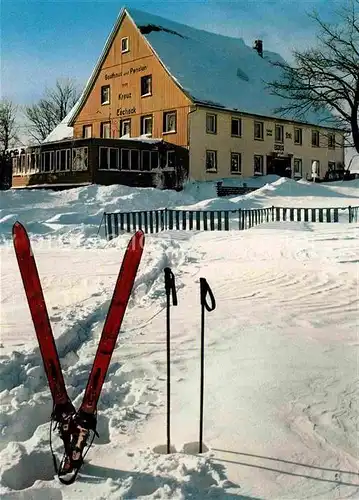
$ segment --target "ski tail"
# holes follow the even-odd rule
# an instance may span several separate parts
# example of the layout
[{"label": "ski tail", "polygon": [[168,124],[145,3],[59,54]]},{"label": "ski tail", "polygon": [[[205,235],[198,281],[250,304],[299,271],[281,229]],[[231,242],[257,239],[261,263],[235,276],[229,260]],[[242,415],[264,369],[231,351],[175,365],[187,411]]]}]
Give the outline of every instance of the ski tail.
[{"label": "ski tail", "polygon": [[70,412],[75,412],[66,390],[62,371],[55,343],[39,276],[34,256],[28,235],[23,225],[19,222],[15,222],[13,226],[13,243],[20,272],[32,319],[39,345],[45,371],[48,381],[54,404],[53,416],[59,417]]},{"label": "ski tail", "polygon": [[132,237],[127,247],[119,273],[110,305],[103,329],[82,403],[78,413],[83,420],[87,415],[91,422],[91,415],[95,414],[98,401],[112,355],[126,310],[141,259],[145,240],[143,231],[139,230]]}]

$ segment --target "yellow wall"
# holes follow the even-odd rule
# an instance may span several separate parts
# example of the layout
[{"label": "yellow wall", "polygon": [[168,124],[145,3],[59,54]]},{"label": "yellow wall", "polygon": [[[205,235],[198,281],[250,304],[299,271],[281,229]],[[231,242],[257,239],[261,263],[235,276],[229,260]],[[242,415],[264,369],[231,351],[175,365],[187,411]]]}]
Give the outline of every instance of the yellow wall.
[{"label": "yellow wall", "polygon": [[[100,137],[100,122],[111,121],[111,137],[118,138],[119,122],[120,118],[131,118],[131,136],[136,137],[140,135],[140,115],[153,114],[153,137],[157,138],[162,137],[167,140],[178,145],[187,146],[188,142],[187,131],[187,117],[190,101],[172,80],[129,18],[126,15],[103,63],[98,76],[83,108],[77,117],[74,124],[74,138],[82,137],[84,125],[92,124],[92,137]],[[177,109],[177,133],[163,133],[163,111]],[[141,76],[152,74],[152,96],[141,97],[140,86]],[[111,101],[109,105],[101,105],[101,89],[102,85],[110,85]],[[129,37],[129,52],[121,54],[121,41],[122,37]],[[126,113],[130,109],[130,114],[119,116],[121,110]]]},{"label": "yellow wall", "polygon": [[[326,129],[318,127],[305,126],[281,120],[274,120],[239,114],[202,108],[197,108],[197,110],[190,114],[190,177],[195,180],[211,180],[226,177],[241,177],[230,173],[230,162],[231,152],[237,152],[242,154],[242,178],[254,175],[253,155],[264,155],[264,173],[266,173],[266,155],[270,155],[274,151],[275,137],[275,122],[284,126],[284,155],[293,154],[292,163],[293,168],[293,158],[302,158],[303,170],[303,178],[306,178],[306,174],[311,175],[312,160],[320,160],[320,175],[323,177],[328,167],[328,161],[344,162],[344,149],[337,144],[335,151],[327,148]],[[206,172],[205,163],[206,149],[217,150],[217,173]],[[217,134],[206,134],[206,113],[217,113]],[[231,116],[242,118],[242,138],[231,137]],[[254,140],[254,120],[264,122],[264,140]],[[320,130],[320,147],[311,147],[311,132],[313,128]],[[303,128],[302,146],[294,145],[294,126]],[[266,136],[266,129],[272,129],[272,136]],[[336,141],[342,141],[342,136],[337,132]],[[290,133],[292,138],[286,138],[286,133]]]}]

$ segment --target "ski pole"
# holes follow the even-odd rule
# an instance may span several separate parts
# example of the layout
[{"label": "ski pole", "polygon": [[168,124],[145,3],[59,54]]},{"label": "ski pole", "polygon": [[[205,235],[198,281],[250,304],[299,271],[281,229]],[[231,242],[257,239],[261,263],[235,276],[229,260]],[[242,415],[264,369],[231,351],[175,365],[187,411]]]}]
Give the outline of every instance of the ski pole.
[{"label": "ski pole", "polygon": [[174,275],[169,267],[164,268],[165,284],[165,288],[167,301],[166,308],[166,320],[167,348],[167,454],[171,453],[170,452],[170,394],[171,390],[170,377],[170,314],[170,301],[172,295],[172,302],[173,306],[177,306],[178,303],[177,298],[175,283],[175,279]]},{"label": "ski pole", "polygon": [[[205,278],[200,278],[200,289],[201,311],[201,363],[200,386],[200,418],[199,441],[199,453],[202,453],[203,447],[203,432],[204,398],[204,338],[205,316],[205,309],[209,312],[213,311],[216,306],[216,302],[212,291]],[[209,296],[212,304],[208,304],[207,300],[207,293]]]}]

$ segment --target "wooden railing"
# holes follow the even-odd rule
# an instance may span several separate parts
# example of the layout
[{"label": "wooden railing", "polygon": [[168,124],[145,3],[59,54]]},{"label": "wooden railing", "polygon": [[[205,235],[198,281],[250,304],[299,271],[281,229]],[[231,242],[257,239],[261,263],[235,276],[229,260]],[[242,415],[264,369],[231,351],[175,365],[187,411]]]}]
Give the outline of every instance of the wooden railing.
[{"label": "wooden railing", "polygon": [[329,208],[296,208],[274,207],[246,210],[242,209],[230,210],[204,210],[200,211],[165,209],[143,211],[104,213],[103,218],[105,222],[105,232],[107,239],[111,240],[124,232],[133,232],[140,229],[147,233],[156,233],[166,230],[181,230],[214,231],[245,230],[266,222],[282,222],[286,221],[301,222],[339,223],[339,211],[346,211],[349,215],[348,221],[352,224],[359,221],[359,207]]}]

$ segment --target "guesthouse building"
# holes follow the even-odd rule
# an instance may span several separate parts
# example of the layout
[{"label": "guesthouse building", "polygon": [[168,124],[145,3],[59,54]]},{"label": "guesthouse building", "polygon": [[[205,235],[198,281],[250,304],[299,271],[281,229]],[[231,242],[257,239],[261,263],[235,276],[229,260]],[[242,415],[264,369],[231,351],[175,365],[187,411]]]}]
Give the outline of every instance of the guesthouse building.
[{"label": "guesthouse building", "polygon": [[82,185],[86,183],[144,185],[180,189],[185,179],[204,181],[275,174],[299,179],[311,177],[314,163],[319,178],[344,164],[343,131],[323,125],[328,115],[310,112],[301,122],[287,115],[286,120],[275,111],[283,104],[280,98],[271,94],[266,83],[278,79],[280,69],[272,64],[282,58],[277,54],[264,50],[262,41],[257,40],[253,47],[246,46],[245,41],[200,30],[131,8],[123,8],[79,100],[66,118],[40,145],[13,155],[13,187]]}]

